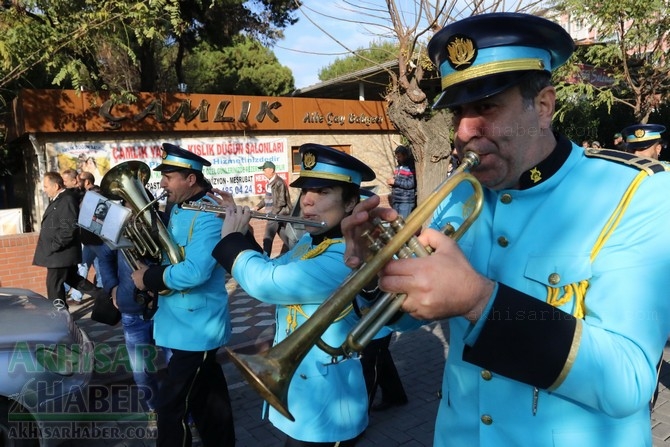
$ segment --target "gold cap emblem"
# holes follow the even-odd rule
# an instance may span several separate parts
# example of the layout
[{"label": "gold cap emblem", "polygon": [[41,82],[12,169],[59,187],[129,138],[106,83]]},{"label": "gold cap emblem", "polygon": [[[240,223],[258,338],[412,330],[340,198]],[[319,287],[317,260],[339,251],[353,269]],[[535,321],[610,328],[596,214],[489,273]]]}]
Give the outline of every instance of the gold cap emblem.
[{"label": "gold cap emblem", "polygon": [[163,160],[167,158],[168,156],[168,154],[166,150],[165,149],[161,149],[161,157]]},{"label": "gold cap emblem", "polygon": [[475,47],[474,43],[470,38],[463,36],[453,35],[447,43],[448,60],[451,66],[456,70],[462,70],[468,68],[475,61],[477,54],[477,50]]},{"label": "gold cap emblem", "polygon": [[642,129],[636,129],[634,133],[634,136],[637,138],[641,138],[645,136],[645,131]]},{"label": "gold cap emblem", "polygon": [[311,170],[315,166],[317,162],[317,158],[315,153],[310,151],[311,152],[304,152],[302,160],[304,169],[309,170]]}]

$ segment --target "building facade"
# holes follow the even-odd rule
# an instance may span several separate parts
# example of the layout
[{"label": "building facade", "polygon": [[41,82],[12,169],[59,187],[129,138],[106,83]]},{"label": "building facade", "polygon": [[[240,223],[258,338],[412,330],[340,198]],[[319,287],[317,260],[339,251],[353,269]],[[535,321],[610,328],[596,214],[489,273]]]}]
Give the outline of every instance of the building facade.
[{"label": "building facade", "polygon": [[[203,171],[214,187],[230,191],[241,204],[254,203],[265,190],[265,178],[259,168],[265,161],[274,161],[278,173],[289,182],[297,176],[300,165],[298,149],[304,143],[325,144],[350,153],[368,164],[383,178],[393,169],[392,148],[400,142],[400,137],[387,116],[385,102],[283,97],[255,97],[220,95],[139,93],[134,104],[118,104],[106,95],[68,90],[22,90],[14,102],[12,119],[8,126],[8,141],[14,149],[22,152],[25,165],[23,172],[14,179],[15,202],[22,208],[26,232],[37,231],[47,200],[40,187],[44,172],[71,168],[94,173],[97,185],[108,170],[125,161],[140,160],[152,168],[160,163],[161,143],[167,142],[179,145],[209,160],[213,164]],[[160,173],[153,173],[146,186],[155,194],[160,195]],[[382,195],[386,186],[382,181],[377,181],[365,187],[377,187]]]}]

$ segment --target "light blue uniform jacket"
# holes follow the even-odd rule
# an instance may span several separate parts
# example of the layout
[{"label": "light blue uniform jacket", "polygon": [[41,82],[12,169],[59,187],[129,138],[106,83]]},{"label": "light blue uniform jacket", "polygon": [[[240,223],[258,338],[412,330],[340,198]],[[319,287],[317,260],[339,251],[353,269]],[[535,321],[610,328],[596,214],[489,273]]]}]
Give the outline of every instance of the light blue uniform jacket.
[{"label": "light blue uniform jacket", "polygon": [[[463,360],[464,346],[476,347],[487,319],[481,319],[475,327],[463,318],[450,319],[450,343],[435,431],[434,446],[623,447],[652,445],[649,404],[656,382],[655,368],[670,330],[670,202],[666,199],[670,186],[670,173],[664,172],[645,178],[618,225],[592,263],[589,258],[599,234],[639,170],[611,161],[586,157],[582,149],[573,144],[568,159],[554,175],[542,183],[525,190],[485,191],[484,208],[479,218],[458,243],[475,269],[489,278],[539,300],[546,301],[547,286],[560,287],[587,279],[589,284],[585,297],[585,318],[578,320],[571,345],[573,358],[558,358],[566,376],[554,389],[538,389]],[[462,185],[437,209],[431,226],[440,230],[446,222],[462,223],[464,197],[472,192],[470,185]],[[522,351],[524,343],[501,331],[494,342],[524,358],[534,354]],[[502,316],[510,326],[525,325],[528,320],[542,320],[546,316],[518,313]],[[543,344],[560,335],[544,330],[542,323],[531,337]],[[506,363],[494,349],[484,354],[494,363]],[[570,300],[559,308],[571,315],[574,310],[574,300]],[[542,370],[543,361],[538,360],[537,369]]]},{"label": "light blue uniform jacket", "polygon": [[[270,406],[269,418],[275,427],[295,439],[313,442],[332,442],[354,438],[365,430],[368,422],[367,409],[367,395],[360,362],[357,358],[331,363],[331,356],[316,347],[312,347],[298,367],[288,389],[288,409],[295,419],[293,423]],[[342,282],[351,270],[343,264],[344,242],[332,244],[322,253],[310,259],[300,260],[301,256],[313,247],[311,235],[305,234],[291,250],[280,257],[270,260],[264,255],[251,250],[242,251],[237,257],[232,269],[232,275],[249,295],[263,302],[276,304],[276,330],[274,345],[287,338],[287,320],[289,312],[287,305],[300,304],[305,314],[310,317],[319,306]],[[345,317],[330,325],[321,338],[331,346],[340,346],[358,319],[352,310]],[[307,319],[298,313],[298,325],[302,325]]]},{"label": "light blue uniform jacket", "polygon": [[215,214],[184,209],[174,206],[171,211],[167,227],[169,233],[184,255],[184,261],[167,267],[163,272],[163,281],[171,293],[159,296],[157,312],[154,316],[154,337],[158,346],[190,351],[204,351],[220,347],[227,343],[230,337],[231,325],[228,307],[228,297],[225,286],[225,271],[210,254],[212,248],[220,239],[222,221]]}]

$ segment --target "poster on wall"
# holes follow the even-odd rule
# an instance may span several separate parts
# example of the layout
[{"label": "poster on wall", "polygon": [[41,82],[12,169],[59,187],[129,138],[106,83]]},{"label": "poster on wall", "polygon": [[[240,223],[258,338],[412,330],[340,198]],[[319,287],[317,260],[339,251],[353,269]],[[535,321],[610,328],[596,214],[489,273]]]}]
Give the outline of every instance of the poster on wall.
[{"label": "poster on wall", "polygon": [[98,185],[107,171],[118,164],[132,160],[138,160],[147,164],[152,170],[151,176],[146,186],[156,197],[162,193],[160,186],[161,174],[152,169],[161,163],[161,143],[166,142],[178,145],[210,161],[212,165],[203,169],[204,174],[214,187],[228,192],[239,198],[265,194],[267,179],[260,168],[266,160],[276,164],[276,173],[288,183],[290,151],[287,138],[275,137],[234,137],[230,138],[188,138],[169,140],[120,141],[87,143],[75,142],[60,142],[47,145],[49,169],[61,172],[67,168],[92,172]]},{"label": "poster on wall", "polygon": [[12,209],[4,209],[0,210],[0,235],[10,235],[23,233],[23,227],[22,208],[14,208]]}]

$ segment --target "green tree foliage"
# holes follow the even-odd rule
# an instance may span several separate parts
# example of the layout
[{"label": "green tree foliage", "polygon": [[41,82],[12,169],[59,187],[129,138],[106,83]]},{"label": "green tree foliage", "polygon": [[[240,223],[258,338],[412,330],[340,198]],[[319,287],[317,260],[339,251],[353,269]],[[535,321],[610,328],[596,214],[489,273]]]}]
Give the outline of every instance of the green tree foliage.
[{"label": "green tree foliage", "polygon": [[232,45],[236,37],[242,32],[262,42],[267,45],[271,45],[283,36],[282,29],[297,22],[292,13],[299,7],[300,2],[292,0],[189,0],[179,2],[179,26],[171,28],[170,33],[177,45],[177,56],[175,60],[175,68],[178,83],[186,82],[185,75],[182,68],[185,55],[202,42],[207,42],[220,48]]},{"label": "green tree foliage", "polygon": [[130,64],[137,62],[133,47],[161,36],[156,17],[163,17],[170,8],[166,2],[157,1],[85,0],[52,1],[38,0],[14,0],[4,2],[0,14],[0,88],[5,89],[3,97],[11,96],[13,90],[40,81],[52,85],[76,88],[107,88],[104,75],[110,61],[106,56],[123,54]]},{"label": "green tree foliage", "polygon": [[378,41],[372,42],[368,48],[360,48],[352,54],[342,58],[337,58],[329,65],[321,69],[318,74],[318,78],[322,81],[326,81],[361,70],[372,67],[391,61],[396,60],[399,50],[399,44],[387,41]]},{"label": "green tree foliage", "polygon": [[0,9],[0,89],[11,90],[30,84],[33,71],[46,74],[49,85],[96,90],[108,90],[120,93],[136,91],[156,91],[160,61],[156,56],[164,53],[166,47],[177,47],[173,66],[178,82],[182,82],[183,75],[181,64],[188,52],[204,41],[219,47],[230,45],[237,34],[244,33],[254,36],[266,43],[272,43],[282,35],[282,29],[296,21],[291,14],[300,4],[292,0],[181,0],[177,2],[169,0],[4,0]]},{"label": "green tree foliage", "polygon": [[239,94],[248,95],[274,96],[285,95],[294,90],[294,79],[290,69],[281,65],[274,54],[254,39],[245,37],[236,38],[234,44],[221,50],[214,49],[209,45],[204,43],[195,48],[191,55],[187,56],[184,63],[185,79],[190,91],[204,93]]},{"label": "green tree foliage", "polygon": [[670,16],[666,0],[619,0],[615,2],[596,0],[560,0],[557,5],[557,10],[567,13],[573,22],[589,24],[591,31],[595,34],[594,44],[585,46],[576,53],[576,60],[587,63],[606,70],[615,83],[610,87],[598,87],[584,83],[565,85],[561,93],[563,99],[578,96],[591,100],[597,106],[604,104],[609,107],[616,103],[622,104],[632,109],[636,121],[647,122],[651,114],[670,97],[670,82],[668,75],[670,68],[667,52],[670,42]]}]

